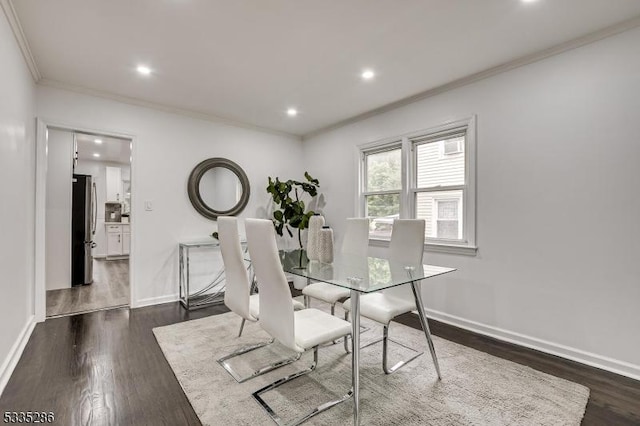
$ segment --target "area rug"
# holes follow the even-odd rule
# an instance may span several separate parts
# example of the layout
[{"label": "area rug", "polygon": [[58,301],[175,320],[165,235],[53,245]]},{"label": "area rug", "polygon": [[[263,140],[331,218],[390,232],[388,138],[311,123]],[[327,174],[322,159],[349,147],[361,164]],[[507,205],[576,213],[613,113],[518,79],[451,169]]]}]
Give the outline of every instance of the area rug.
[{"label": "area rug", "polygon": [[[426,353],[391,375],[384,375],[381,365],[381,343],[361,349],[360,379],[361,425],[580,425],[589,396],[589,389],[584,386],[433,336],[443,379],[438,381],[423,332],[400,324],[392,323],[390,337]],[[204,425],[266,425],[274,424],[266,413],[251,396],[252,392],[284,376],[306,368],[312,363],[312,352],[304,354],[299,361],[239,385],[218,363],[217,359],[241,347],[270,339],[257,324],[246,324],[242,338],[236,338],[241,319],[232,313],[228,313],[153,329],[159,345],[199,418]],[[342,343],[320,348],[319,364],[315,371],[263,395],[284,421],[292,420],[318,405],[343,395],[351,386],[351,355],[345,353]],[[234,368],[243,373],[290,355],[290,351],[275,344],[234,359]],[[352,404],[350,400],[311,419],[307,425],[347,425],[352,423]],[[363,319],[362,324],[371,328],[360,336],[362,345],[381,336],[381,327]],[[392,344],[390,348],[390,365],[411,355],[411,351]]]}]

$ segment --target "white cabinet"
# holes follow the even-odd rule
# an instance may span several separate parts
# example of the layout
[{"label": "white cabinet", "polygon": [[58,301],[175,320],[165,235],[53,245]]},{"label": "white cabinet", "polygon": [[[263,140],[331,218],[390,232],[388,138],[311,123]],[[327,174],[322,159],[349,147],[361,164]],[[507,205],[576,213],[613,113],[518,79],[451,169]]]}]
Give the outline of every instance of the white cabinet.
[{"label": "white cabinet", "polygon": [[107,256],[117,256],[122,255],[122,234],[118,233],[107,233]]},{"label": "white cabinet", "polygon": [[121,167],[112,167],[106,166],[106,202],[123,202],[122,172]]},{"label": "white cabinet", "polygon": [[130,252],[130,224],[119,224],[109,223],[106,224],[107,244],[107,256],[127,256]]},{"label": "white cabinet", "polygon": [[130,233],[124,233],[123,231],[122,238],[122,249],[123,255],[129,255],[130,253]]}]

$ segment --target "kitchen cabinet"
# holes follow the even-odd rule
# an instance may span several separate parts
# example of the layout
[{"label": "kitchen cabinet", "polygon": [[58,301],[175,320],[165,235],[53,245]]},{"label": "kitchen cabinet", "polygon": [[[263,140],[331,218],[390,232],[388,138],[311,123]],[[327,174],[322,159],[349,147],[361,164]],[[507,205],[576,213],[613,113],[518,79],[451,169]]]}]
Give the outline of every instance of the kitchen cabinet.
[{"label": "kitchen cabinet", "polygon": [[124,198],[123,195],[122,172],[121,167],[114,167],[106,166],[106,191],[107,195],[106,202],[122,202]]},{"label": "kitchen cabinet", "polygon": [[112,223],[106,223],[107,245],[107,257],[122,256],[128,256],[130,253],[130,224]]}]

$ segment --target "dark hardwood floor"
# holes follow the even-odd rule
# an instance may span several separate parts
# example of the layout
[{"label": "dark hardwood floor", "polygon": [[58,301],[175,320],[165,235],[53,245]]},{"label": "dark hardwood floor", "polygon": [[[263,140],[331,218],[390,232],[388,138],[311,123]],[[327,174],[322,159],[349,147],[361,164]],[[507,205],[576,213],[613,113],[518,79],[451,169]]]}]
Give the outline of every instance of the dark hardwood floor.
[{"label": "dark hardwood floor", "polygon": [[93,283],[89,285],[78,286],[64,289],[46,291],[46,311],[47,317],[52,317],[109,308],[120,307],[128,305],[130,296],[129,281],[129,259],[115,260],[93,259]]},{"label": "dark hardwood floor", "polygon": [[[57,425],[199,425],[199,421],[156,342],[151,330],[155,327],[226,312],[226,307],[219,306],[188,312],[175,303],[132,310],[116,309],[53,319],[37,325],[14,373],[0,399],[0,413],[7,411],[54,411]],[[485,337],[430,320],[433,333],[449,340],[588,386],[592,390],[583,424],[588,425],[640,425],[640,382],[566,360]],[[419,328],[417,317],[410,314],[400,318],[400,322]]]}]

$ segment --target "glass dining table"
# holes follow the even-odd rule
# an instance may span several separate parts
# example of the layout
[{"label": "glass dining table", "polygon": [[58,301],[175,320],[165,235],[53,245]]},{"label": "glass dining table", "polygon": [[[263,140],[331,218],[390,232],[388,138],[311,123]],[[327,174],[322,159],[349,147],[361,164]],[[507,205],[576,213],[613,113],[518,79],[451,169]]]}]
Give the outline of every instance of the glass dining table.
[{"label": "glass dining table", "polygon": [[336,253],[333,263],[329,264],[316,261],[309,261],[304,250],[280,251],[280,258],[283,270],[287,273],[307,278],[307,282],[318,281],[323,282],[350,290],[351,302],[351,313],[353,348],[352,353],[352,375],[353,425],[360,425],[360,409],[359,398],[360,382],[359,378],[360,344],[360,294],[366,294],[404,285],[410,285],[412,290],[420,320],[439,378],[440,373],[430,332],[425,314],[420,287],[421,281],[452,272],[457,269],[418,263],[399,262],[382,258]]}]

